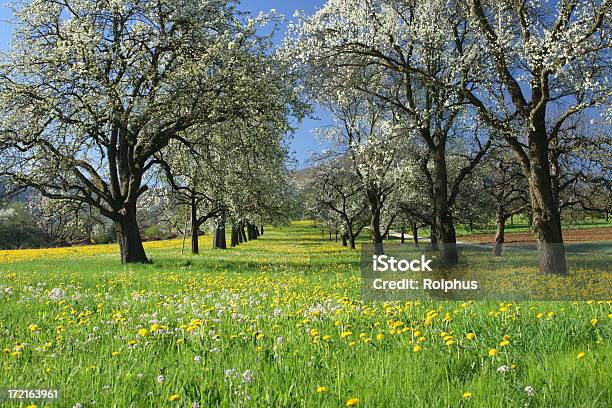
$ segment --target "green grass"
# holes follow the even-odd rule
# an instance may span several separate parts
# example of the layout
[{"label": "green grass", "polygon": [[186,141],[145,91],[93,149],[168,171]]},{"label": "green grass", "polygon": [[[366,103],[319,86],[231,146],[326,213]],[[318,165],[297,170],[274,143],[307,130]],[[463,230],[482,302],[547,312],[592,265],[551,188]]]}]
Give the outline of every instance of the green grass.
[{"label": "green grass", "polygon": [[[582,220],[563,220],[562,225],[564,230],[570,230],[596,228],[612,228],[612,222],[601,218],[587,218]],[[494,220],[492,220],[486,225],[482,225],[470,230],[467,225],[459,224],[455,225],[457,236],[464,236],[476,234],[492,234],[496,232],[496,226]],[[528,223],[526,218],[522,216],[515,216],[513,224],[508,220],[505,227],[505,233],[520,232],[530,232],[531,228]]]},{"label": "green grass", "polygon": [[[222,252],[205,249],[200,256],[180,255],[180,241],[148,245],[153,265],[121,266],[115,253],[105,253],[108,247],[70,251],[13,253],[3,259],[16,259],[0,266],[0,348],[8,350],[0,354],[0,387],[59,387],[64,395],[54,406],[70,407],[79,402],[86,406],[113,407],[203,406],[340,407],[350,398],[359,398],[359,406],[382,407],[517,407],[611,407],[610,302],[529,302],[508,305],[489,302],[413,302],[385,304],[360,301],[359,254],[321,238],[320,231],[303,222],[290,227],[268,230],[262,238]],[[157,323],[166,328],[142,337],[138,331]],[[49,297],[52,288],[61,288],[61,300]],[[254,374],[252,382],[242,380],[247,369]],[[496,371],[502,365],[515,366],[503,374]],[[510,345],[499,346],[505,335],[509,336]],[[536,389],[531,397],[524,390],[527,385]],[[174,393],[181,397],[176,402],[167,401]],[[465,337],[470,331],[477,335],[473,341]],[[492,358],[488,353],[494,347],[499,353]],[[318,386],[327,387],[327,392],[316,393]],[[208,248],[209,240],[203,237],[202,247]],[[155,379],[161,374],[166,379],[159,384]],[[473,393],[467,400],[462,397],[465,392]]]}]

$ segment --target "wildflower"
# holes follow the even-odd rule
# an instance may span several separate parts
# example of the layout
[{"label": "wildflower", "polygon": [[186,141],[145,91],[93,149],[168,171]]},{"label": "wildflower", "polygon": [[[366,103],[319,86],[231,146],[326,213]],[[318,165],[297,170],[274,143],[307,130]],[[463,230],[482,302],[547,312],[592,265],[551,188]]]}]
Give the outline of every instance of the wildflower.
[{"label": "wildflower", "polygon": [[193,402],[191,406],[191,408],[200,408],[200,404],[197,402]]},{"label": "wildflower", "polygon": [[488,351],[488,355],[492,357],[494,357],[498,354],[498,350],[494,348],[492,348]]},{"label": "wildflower", "polygon": [[343,339],[347,337],[352,335],[352,332],[348,331],[346,331],[341,333],[341,338]]},{"label": "wildflower", "polygon": [[176,401],[180,400],[180,396],[177,394],[173,394],[168,397],[168,401]]},{"label": "wildflower", "polygon": [[316,388],[316,392],[319,393],[326,393],[328,390],[328,388],[324,386],[319,386]]},{"label": "wildflower", "polygon": [[325,335],[321,338],[325,341],[329,341],[331,338],[331,336],[329,335]]},{"label": "wildflower", "polygon": [[534,395],[535,394],[535,390],[531,385],[530,387],[529,385],[524,388],[524,392],[530,397]]},{"label": "wildflower", "polygon": [[25,407],[27,408],[37,408],[37,405],[31,404],[27,406]]},{"label": "wildflower", "polygon": [[156,377],[156,382],[161,384],[162,383],[165,381],[165,376],[161,374]]},{"label": "wildflower", "polygon": [[504,340],[500,342],[499,345],[500,347],[504,347],[510,344],[511,343],[507,340]]},{"label": "wildflower", "polygon": [[83,408],[83,404],[79,402],[77,404],[76,402],[73,406],[73,408]]},{"label": "wildflower", "polygon": [[590,322],[593,327],[597,325],[598,323],[598,319],[595,318],[590,321]]},{"label": "wildflower", "polygon": [[355,406],[359,404],[360,400],[356,398],[351,398],[346,401],[346,406]]},{"label": "wildflower", "polygon": [[150,332],[149,330],[143,328],[138,330],[138,335],[142,337],[146,337],[149,336]]},{"label": "wildflower", "polygon": [[115,357],[120,355],[122,353],[118,351],[113,351],[111,354],[111,356]]},{"label": "wildflower", "polygon": [[418,352],[422,350],[422,347],[418,345],[415,345],[413,348],[413,352]]},{"label": "wildflower", "polygon": [[376,335],[376,339],[380,341],[382,341],[384,338],[384,334],[382,333],[380,333]]},{"label": "wildflower", "polygon": [[577,355],[577,359],[583,359],[585,357],[586,353],[584,352],[579,352]]},{"label": "wildflower", "polygon": [[471,398],[473,394],[471,392],[467,391],[465,392],[464,392],[462,396],[464,398],[462,399],[467,399]]},{"label": "wildflower", "polygon": [[194,356],[194,359],[193,359],[195,363],[200,363],[202,358],[200,355],[198,355]]},{"label": "wildflower", "polygon": [[251,384],[253,382],[254,378],[254,373],[250,370],[246,370],[242,375],[242,382],[247,384]]},{"label": "wildflower", "polygon": [[466,334],[466,339],[470,340],[474,340],[476,336],[475,337],[475,333],[471,332],[470,332]]},{"label": "wildflower", "polygon": [[507,365],[503,365],[499,367],[498,367],[496,371],[499,373],[504,373],[506,372],[511,368]]},{"label": "wildflower", "polygon": [[28,327],[28,329],[32,332],[36,332],[40,330],[40,327],[38,325],[34,324],[30,324]]}]

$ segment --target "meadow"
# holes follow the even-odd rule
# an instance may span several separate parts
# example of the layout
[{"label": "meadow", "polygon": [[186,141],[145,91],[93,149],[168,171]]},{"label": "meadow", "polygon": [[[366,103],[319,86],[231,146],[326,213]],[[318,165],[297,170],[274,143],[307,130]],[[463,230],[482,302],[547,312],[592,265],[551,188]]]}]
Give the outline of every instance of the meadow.
[{"label": "meadow", "polygon": [[612,310],[610,301],[500,303],[443,301],[365,302],[360,299],[359,253],[326,240],[309,222],[299,222],[287,227],[268,229],[263,237],[230,250],[210,250],[210,237],[201,237],[202,255],[181,254],[181,240],[145,243],[152,265],[120,265],[115,245],[38,250],[0,251],[0,387],[61,389],[59,402],[4,403],[0,406],[117,407],[338,407],[342,406],[393,407],[612,407],[612,349],[610,345]]}]

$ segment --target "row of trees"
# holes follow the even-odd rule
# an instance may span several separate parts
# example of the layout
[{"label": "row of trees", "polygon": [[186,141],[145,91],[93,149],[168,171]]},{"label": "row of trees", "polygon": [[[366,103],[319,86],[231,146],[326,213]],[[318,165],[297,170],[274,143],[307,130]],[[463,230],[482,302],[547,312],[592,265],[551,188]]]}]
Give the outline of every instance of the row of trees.
[{"label": "row of trees", "polygon": [[[360,216],[366,211],[375,251],[382,252],[382,237],[401,213],[408,224],[429,226],[443,262],[457,264],[455,220],[480,204],[471,184],[480,184],[478,173],[490,174],[485,184],[495,203],[499,243],[503,242],[503,223],[513,212],[528,211],[539,250],[541,273],[567,274],[561,226],[561,212],[564,207],[579,205],[588,210],[609,209],[610,177],[609,161],[610,71],[609,0],[563,0],[553,4],[527,0],[511,1],[483,0],[430,1],[390,0],[330,0],[314,16],[301,16],[284,49],[313,99],[329,109],[338,124],[321,131],[334,148],[316,161],[325,163],[313,181],[313,189],[326,188],[327,194],[318,201],[320,208],[340,215],[350,236],[361,229]],[[605,206],[591,202],[597,190]],[[461,196],[465,194],[469,204],[460,209]],[[335,176],[326,169],[335,166]]]},{"label": "row of trees", "polygon": [[274,22],[274,15],[261,15],[254,19],[238,12],[230,0],[118,0],[108,1],[80,0],[32,1],[15,10],[13,49],[3,55],[0,67],[0,177],[10,185],[9,191],[32,188],[47,198],[86,206],[114,225],[123,262],[148,262],[139,227],[140,204],[148,190],[172,191],[170,201],[176,212],[181,204],[190,210],[193,252],[198,252],[197,236],[203,223],[212,222],[216,232],[215,247],[225,247],[225,226],[272,222],[286,215],[288,175],[285,165],[288,151],[283,138],[291,129],[291,117],[300,118],[306,110],[285,63],[271,51],[271,36],[257,35],[259,26]]}]

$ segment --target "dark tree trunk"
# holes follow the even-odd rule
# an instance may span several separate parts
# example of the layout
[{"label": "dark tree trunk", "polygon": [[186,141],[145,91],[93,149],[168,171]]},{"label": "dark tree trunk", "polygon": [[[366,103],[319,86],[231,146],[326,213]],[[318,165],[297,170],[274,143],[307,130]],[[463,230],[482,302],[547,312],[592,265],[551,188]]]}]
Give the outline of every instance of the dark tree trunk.
[{"label": "dark tree trunk", "polygon": [[239,231],[241,239],[241,242],[248,242],[248,240],[247,235],[245,231],[245,227],[243,222],[240,223]]},{"label": "dark tree trunk", "polygon": [[404,244],[405,242],[405,228],[403,227],[401,227],[401,234],[400,241],[401,239],[401,244]]},{"label": "dark tree trunk", "polygon": [[253,225],[249,222],[246,223],[246,228],[247,236],[249,241],[252,240],[256,239],[256,237],[253,231]]},{"label": "dark tree trunk", "polygon": [[260,236],[263,236],[264,234],[264,225],[261,225],[260,230]]},{"label": "dark tree trunk", "polygon": [[355,241],[356,241],[355,237],[351,234],[350,238],[349,236],[349,240],[350,248],[352,249],[356,249],[356,245]]},{"label": "dark tree trunk", "polygon": [[329,240],[331,243],[332,239],[332,231],[331,226],[328,230],[329,234]]},{"label": "dark tree trunk", "polygon": [[539,267],[540,273],[549,274],[565,275],[568,273],[563,242],[558,202],[555,198],[550,171],[550,165],[547,144],[547,135],[543,119],[540,119],[541,123],[533,127],[541,131],[532,133],[529,137],[529,158],[530,165],[528,179],[530,191],[532,216],[532,227],[537,243],[539,258]]},{"label": "dark tree trunk", "polygon": [[239,234],[237,225],[233,224],[232,226],[231,235],[231,247],[235,247],[239,245],[240,243]]},{"label": "dark tree trunk", "polygon": [[335,233],[335,242],[338,242],[338,230],[336,230]]},{"label": "dark tree trunk", "polygon": [[414,244],[418,247],[419,245],[418,231],[418,227],[416,223],[413,223],[412,225],[411,223],[411,227],[413,239]]},{"label": "dark tree trunk", "polygon": [[118,220],[115,221],[115,225],[117,236],[120,246],[121,259],[122,263],[150,263],[145,253],[140,233],[137,222],[135,205],[130,205],[125,212],[119,216]]},{"label": "dark tree trunk", "polygon": [[191,207],[191,250],[193,254],[199,254],[199,231],[200,225],[197,218],[197,202],[192,198]]},{"label": "dark tree trunk", "polygon": [[254,223],[253,228],[254,234],[256,238],[259,238],[260,236],[259,230],[257,226]]},{"label": "dark tree trunk", "polygon": [[441,144],[434,152],[433,156],[435,165],[434,178],[435,221],[438,235],[438,246],[441,263],[447,265],[456,265],[458,262],[458,256],[456,244],[456,235],[448,197],[448,173],[446,164],[445,145]]},{"label": "dark tree trunk", "polygon": [[431,248],[434,250],[438,250],[438,237],[437,228],[435,224],[435,223],[431,225],[431,231],[430,238]]},{"label": "dark tree trunk", "polygon": [[348,242],[347,235],[348,237],[348,233],[343,233],[345,234],[342,234],[341,238],[342,242],[342,246],[345,247],[348,245],[347,240]]},{"label": "dark tree trunk", "polygon": [[222,214],[222,216],[218,217],[214,231],[213,238],[213,249],[226,249],[227,247],[225,232],[226,232],[225,218]]},{"label": "dark tree trunk", "polygon": [[384,254],[383,239],[380,229],[381,218],[381,206],[379,197],[376,191],[369,190],[367,193],[370,208],[371,216],[371,221],[370,225],[371,235],[373,247],[373,253],[377,255]]},{"label": "dark tree trunk", "polygon": [[501,256],[504,242],[505,238],[505,223],[507,218],[504,214],[505,210],[503,206],[499,206],[497,210],[496,218],[496,222],[497,228],[494,240],[493,255],[496,256]]}]

